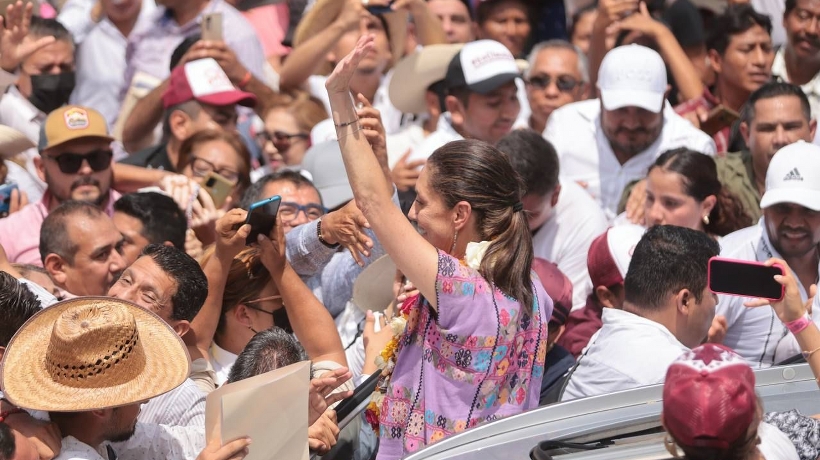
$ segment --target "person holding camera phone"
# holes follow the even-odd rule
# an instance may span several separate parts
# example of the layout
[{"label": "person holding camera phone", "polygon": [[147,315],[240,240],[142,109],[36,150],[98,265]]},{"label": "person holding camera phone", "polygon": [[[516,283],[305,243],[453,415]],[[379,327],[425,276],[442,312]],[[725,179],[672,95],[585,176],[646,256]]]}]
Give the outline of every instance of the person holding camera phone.
[{"label": "person holding camera phone", "polygon": [[[763,262],[773,258],[785,259],[796,281],[801,298],[805,301],[810,298],[811,286],[817,282],[820,257],[820,147],[802,141],[781,148],[771,160],[766,177],[766,189],[760,204],[764,214],[758,224],[727,235],[721,242],[721,256],[739,260]],[[749,309],[742,305],[747,298],[722,295],[717,310],[718,319],[710,331],[709,341],[722,343],[735,350],[755,367],[769,367],[800,353],[800,346],[788,328],[780,323],[771,309]]]}]

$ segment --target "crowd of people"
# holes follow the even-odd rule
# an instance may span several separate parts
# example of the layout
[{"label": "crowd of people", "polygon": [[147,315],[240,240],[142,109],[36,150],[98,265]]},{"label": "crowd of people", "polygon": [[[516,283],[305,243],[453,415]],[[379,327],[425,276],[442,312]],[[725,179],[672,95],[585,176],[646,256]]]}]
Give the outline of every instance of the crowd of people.
[{"label": "crowd of people", "polygon": [[[820,0],[262,0],[5,0],[0,41],[0,460],[240,459],[254,451],[253,438],[206,433],[206,396],[226,385],[309,360],[308,427],[301,437],[311,456],[332,459],[395,460],[477,426],[545,405],[664,383],[662,420],[669,454],[690,459],[817,459],[820,455],[820,421],[800,412],[766,412],[755,392],[754,372],[801,356],[820,378],[820,320],[812,320],[820,263]],[[771,300],[716,294],[707,285],[709,260],[716,256],[783,267],[783,299]],[[255,202],[279,196],[272,233],[255,235],[247,217]],[[340,421],[334,408],[357,388],[376,381],[363,413]]]}]

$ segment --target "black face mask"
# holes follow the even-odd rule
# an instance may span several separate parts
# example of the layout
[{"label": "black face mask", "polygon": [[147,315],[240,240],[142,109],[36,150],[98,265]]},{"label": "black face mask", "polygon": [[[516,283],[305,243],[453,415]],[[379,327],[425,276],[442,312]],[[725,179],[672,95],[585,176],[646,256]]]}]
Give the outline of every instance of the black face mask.
[{"label": "black face mask", "polygon": [[55,74],[31,75],[31,82],[32,90],[29,100],[33,105],[41,111],[46,114],[66,104],[75,86],[75,73],[71,71]]}]

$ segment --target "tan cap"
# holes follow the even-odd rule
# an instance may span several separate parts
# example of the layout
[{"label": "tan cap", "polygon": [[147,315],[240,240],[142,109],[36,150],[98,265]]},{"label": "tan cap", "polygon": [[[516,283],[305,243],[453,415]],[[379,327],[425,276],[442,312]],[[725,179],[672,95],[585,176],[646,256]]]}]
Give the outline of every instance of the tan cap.
[{"label": "tan cap", "polygon": [[73,105],[67,105],[50,112],[41,128],[38,148],[41,152],[76,139],[95,138],[106,140],[110,142],[114,140],[109,134],[106,120],[99,112],[91,108]]}]

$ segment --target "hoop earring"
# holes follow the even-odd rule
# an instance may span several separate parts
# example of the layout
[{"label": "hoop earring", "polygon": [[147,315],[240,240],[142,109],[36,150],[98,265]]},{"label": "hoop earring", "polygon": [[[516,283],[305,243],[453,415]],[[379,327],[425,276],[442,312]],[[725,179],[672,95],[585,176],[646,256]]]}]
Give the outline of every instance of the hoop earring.
[{"label": "hoop earring", "polygon": [[457,240],[458,232],[457,229],[454,234],[453,241],[453,243],[450,251],[450,255],[455,256],[455,252],[457,244]]},{"label": "hoop earring", "polygon": [[710,220],[708,215],[704,215],[702,219],[704,225],[708,225],[710,224]]}]

